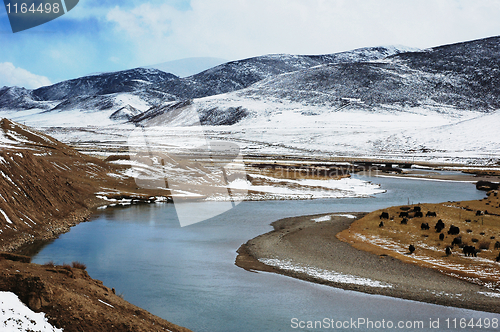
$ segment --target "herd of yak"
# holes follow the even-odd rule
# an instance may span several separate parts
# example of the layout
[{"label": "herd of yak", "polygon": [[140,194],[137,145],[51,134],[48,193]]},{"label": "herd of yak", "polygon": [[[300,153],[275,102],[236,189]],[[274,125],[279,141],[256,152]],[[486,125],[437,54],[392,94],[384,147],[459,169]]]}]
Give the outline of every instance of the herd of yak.
[{"label": "herd of yak", "polygon": [[[479,250],[474,247],[476,246],[467,245],[463,244],[461,236],[456,236],[453,240],[450,245],[445,248],[445,252],[447,256],[451,255],[453,247],[456,245],[462,249],[465,256],[477,257]],[[424,214],[419,206],[415,206],[413,209],[407,208],[409,210],[400,212],[399,217],[402,218],[400,222],[402,224],[407,224],[409,219],[414,218],[423,218]],[[434,227],[437,233],[440,233],[439,238],[442,242],[446,236],[441,231],[445,228],[445,224],[440,218],[436,223]],[[452,225],[451,224],[447,233],[449,235],[459,235],[460,231],[459,227]],[[421,222],[421,230],[429,230],[430,228],[429,223],[425,222]],[[424,217],[437,217],[437,213],[432,211],[427,211]],[[390,219],[389,212],[382,212],[379,217],[382,219]],[[412,243],[409,247],[409,253],[412,254],[416,249]],[[500,243],[498,240],[495,244],[495,249],[500,249]],[[379,227],[384,227],[384,222],[380,221]],[[500,262],[500,252],[496,259],[497,262]],[[470,222],[470,220],[466,220],[466,222]]]}]

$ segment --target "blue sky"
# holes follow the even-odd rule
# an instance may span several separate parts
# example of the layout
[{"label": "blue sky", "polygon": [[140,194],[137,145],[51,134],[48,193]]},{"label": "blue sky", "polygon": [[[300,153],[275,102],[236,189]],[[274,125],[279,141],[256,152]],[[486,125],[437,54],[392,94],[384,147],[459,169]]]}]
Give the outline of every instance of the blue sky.
[{"label": "blue sky", "polygon": [[120,70],[191,57],[214,57],[232,60],[272,53],[313,54],[333,53],[360,47],[395,44],[423,48],[496,35],[500,35],[500,0],[243,0],[153,0],[147,1],[125,0],[81,0],[75,8],[60,18],[29,30],[13,34],[4,7],[0,7],[0,85],[14,85],[32,88],[97,72]]}]

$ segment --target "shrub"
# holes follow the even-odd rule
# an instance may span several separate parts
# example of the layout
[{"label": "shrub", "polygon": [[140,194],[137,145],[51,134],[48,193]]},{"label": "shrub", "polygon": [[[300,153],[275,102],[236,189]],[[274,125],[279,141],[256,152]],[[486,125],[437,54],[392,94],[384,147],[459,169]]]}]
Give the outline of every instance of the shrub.
[{"label": "shrub", "polygon": [[75,268],[83,270],[86,270],[86,265],[80,262],[76,261],[75,261],[73,262],[72,263],[72,267]]},{"label": "shrub", "polygon": [[43,266],[48,267],[52,267],[52,268],[56,266],[56,264],[52,261],[50,261],[45,263],[44,262]]},{"label": "shrub", "polygon": [[72,271],[72,267],[68,264],[65,264],[65,262],[62,266],[62,268],[68,270],[68,271]]}]

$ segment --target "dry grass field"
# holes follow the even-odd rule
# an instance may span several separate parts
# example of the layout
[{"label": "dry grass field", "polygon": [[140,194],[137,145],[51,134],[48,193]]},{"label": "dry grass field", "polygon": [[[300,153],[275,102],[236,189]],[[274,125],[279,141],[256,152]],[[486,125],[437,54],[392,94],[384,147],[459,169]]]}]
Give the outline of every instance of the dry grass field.
[{"label": "dry grass field", "polygon": [[[474,201],[452,202],[436,204],[426,204],[407,206],[398,206],[376,211],[353,223],[350,228],[336,235],[341,240],[350,243],[357,248],[375,253],[379,255],[387,255],[411,263],[436,269],[443,273],[457,277],[495,289],[500,289],[500,263],[496,261],[500,254],[500,193],[496,191],[490,191],[485,199]],[[435,228],[437,221],[441,219],[445,226],[439,233]],[[471,247],[475,248],[476,254],[466,255],[463,250]],[[452,225],[459,228],[459,234],[448,234]],[[423,216],[416,216],[415,207],[420,208]],[[404,213],[408,213],[407,224],[402,223]],[[428,211],[435,212],[436,216],[426,216]],[[414,246],[414,252],[410,253],[410,245]],[[421,224],[428,224],[429,229],[425,229]],[[384,218],[383,214],[387,213],[389,218]],[[448,246],[452,252],[445,252]],[[454,240],[459,243],[452,244]]]}]

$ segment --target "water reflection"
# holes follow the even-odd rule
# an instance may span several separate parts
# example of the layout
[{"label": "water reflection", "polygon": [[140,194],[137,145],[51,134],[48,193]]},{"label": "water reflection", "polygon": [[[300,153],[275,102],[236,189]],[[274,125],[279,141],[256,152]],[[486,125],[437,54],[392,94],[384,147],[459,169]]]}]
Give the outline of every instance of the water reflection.
[{"label": "water reflection", "polygon": [[280,201],[244,202],[228,212],[201,223],[181,228],[172,205],[168,204],[143,205],[107,209],[94,216],[93,222],[80,224],[47,246],[34,258],[34,262],[41,263],[51,260],[60,263],[77,260],[86,263],[90,274],[124,295],[125,299],[159,316],[196,331],[297,331],[291,327],[291,318],[307,321],[324,319],[347,320],[363,317],[373,320],[421,320],[428,324],[430,318],[435,319],[458,318],[500,317],[495,315],[341,290],[268,273],[250,273],[235,266],[236,249],[247,240],[270,230],[269,223],[282,217],[333,212],[369,211],[388,206],[406,204],[408,200],[415,202],[434,202],[484,198],[484,192],[476,191],[472,184],[408,180],[384,178],[370,178],[373,182],[381,184],[388,192],[369,198],[333,199],[302,201]]}]

